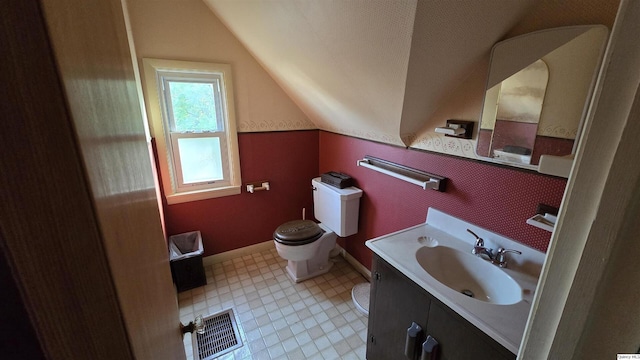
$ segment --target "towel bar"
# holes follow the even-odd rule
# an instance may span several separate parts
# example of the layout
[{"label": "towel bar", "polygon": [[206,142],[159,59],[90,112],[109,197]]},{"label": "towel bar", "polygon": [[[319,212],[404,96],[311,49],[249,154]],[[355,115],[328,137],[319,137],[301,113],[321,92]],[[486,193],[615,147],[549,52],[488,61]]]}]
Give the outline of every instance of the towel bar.
[{"label": "towel bar", "polygon": [[443,192],[445,191],[447,178],[429,173],[385,160],[366,155],[362,160],[357,160],[357,165],[371,169],[399,179],[421,187],[424,189],[431,189]]}]

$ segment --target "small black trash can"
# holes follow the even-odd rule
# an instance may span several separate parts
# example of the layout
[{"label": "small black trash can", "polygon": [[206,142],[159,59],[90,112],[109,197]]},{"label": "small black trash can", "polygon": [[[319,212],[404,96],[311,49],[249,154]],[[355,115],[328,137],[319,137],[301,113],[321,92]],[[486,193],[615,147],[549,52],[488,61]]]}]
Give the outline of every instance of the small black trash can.
[{"label": "small black trash can", "polygon": [[170,265],[173,280],[176,285],[178,293],[180,292],[206,285],[206,277],[202,261],[203,249],[202,240],[200,230],[186,233],[175,235],[169,237]]}]

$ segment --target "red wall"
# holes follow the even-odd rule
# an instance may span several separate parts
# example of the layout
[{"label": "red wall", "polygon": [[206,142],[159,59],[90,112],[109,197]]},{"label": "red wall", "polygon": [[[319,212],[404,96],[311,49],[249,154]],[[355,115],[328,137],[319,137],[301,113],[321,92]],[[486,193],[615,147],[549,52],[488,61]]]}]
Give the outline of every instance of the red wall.
[{"label": "red wall", "polygon": [[537,136],[532,157],[532,164],[539,164],[540,155],[545,154],[557,156],[564,156],[569,155],[572,153],[574,142],[575,141],[571,139],[567,139],[551,137],[541,136]]},{"label": "red wall", "polygon": [[[533,151],[534,145],[535,145],[538,123],[529,123],[505,120],[500,119],[496,119],[492,138],[491,139],[491,150],[502,149],[506,146],[510,145],[523,147]],[[494,157],[492,152],[490,157]]]},{"label": "red wall", "polygon": [[[277,226],[286,221],[301,218],[302,208],[307,207],[307,214],[311,214],[312,202],[311,179],[318,176],[318,164],[319,136],[318,131],[300,131],[257,133],[242,133],[238,135],[243,186],[242,193],[238,195],[171,205],[163,204],[167,231],[168,235],[197,230],[201,231],[206,256],[255,244],[269,240]],[[252,194],[246,192],[245,182],[268,180],[272,189],[268,191],[259,191]]]},{"label": "red wall", "polygon": [[[428,207],[433,207],[543,251],[547,248],[551,233],[526,224],[525,220],[535,214],[538,202],[559,207],[567,180],[461,158],[401,148],[321,131],[291,131],[293,132],[239,133],[239,145],[243,183],[264,180],[270,181],[272,190],[248,194],[243,187],[241,195],[171,205],[163,204],[168,235],[197,230],[202,232],[206,256],[259,243],[270,239],[275,228],[284,222],[299,218],[303,207],[307,208],[308,217],[312,218],[312,197],[310,181],[321,173],[329,171],[339,171],[352,175],[364,193],[361,203],[359,233],[338,242],[353,256],[366,266],[371,266],[371,253],[364,244],[366,240],[424,222]],[[356,161],[367,155],[378,157],[449,178],[446,193],[422,189],[416,186],[374,171],[356,166]]]},{"label": "red wall", "polygon": [[[567,180],[456,157],[401,148],[320,131],[320,151],[319,172],[338,171],[351,175],[356,181],[356,186],[364,191],[360,210],[359,233],[339,241],[340,245],[365,266],[370,267],[372,254],[364,244],[366,240],[424,222],[428,207],[433,207],[452,215],[503,235],[542,251],[546,251],[551,233],[526,224],[526,219],[534,215],[539,202],[558,207],[561,201]],[[366,168],[356,166],[356,161],[370,155],[449,178],[445,193],[427,190]]]}]

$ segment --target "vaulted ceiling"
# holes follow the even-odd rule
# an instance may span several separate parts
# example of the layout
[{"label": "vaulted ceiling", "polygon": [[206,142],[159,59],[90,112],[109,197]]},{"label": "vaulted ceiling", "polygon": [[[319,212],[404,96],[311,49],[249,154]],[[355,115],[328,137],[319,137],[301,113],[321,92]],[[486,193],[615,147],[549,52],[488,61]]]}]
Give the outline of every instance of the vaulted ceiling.
[{"label": "vaulted ceiling", "polygon": [[312,121],[321,129],[393,144],[408,146],[433,115],[453,97],[462,102],[460,88],[469,78],[484,79],[490,51],[494,44],[509,34],[548,27],[581,23],[599,23],[582,15],[577,22],[575,12],[583,12],[584,1],[563,1],[564,11],[575,15],[553,19],[554,6],[550,0],[490,1],[464,0],[451,1],[439,0],[424,1],[412,0],[331,0],[313,1],[283,0],[268,1],[256,0],[231,1],[225,0],[203,0],[246,47]]}]

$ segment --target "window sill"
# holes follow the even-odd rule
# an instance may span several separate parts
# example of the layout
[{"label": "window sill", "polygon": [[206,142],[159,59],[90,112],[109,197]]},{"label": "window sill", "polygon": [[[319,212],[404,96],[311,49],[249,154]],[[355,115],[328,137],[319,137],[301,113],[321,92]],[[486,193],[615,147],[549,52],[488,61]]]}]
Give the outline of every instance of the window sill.
[{"label": "window sill", "polygon": [[166,196],[167,204],[170,205],[188,202],[208,199],[220,197],[241,194],[241,186],[229,186],[227,187],[187,192],[179,193],[174,194]]}]

